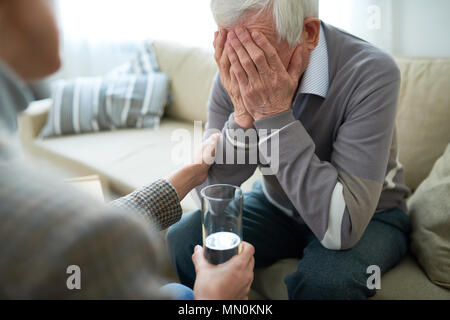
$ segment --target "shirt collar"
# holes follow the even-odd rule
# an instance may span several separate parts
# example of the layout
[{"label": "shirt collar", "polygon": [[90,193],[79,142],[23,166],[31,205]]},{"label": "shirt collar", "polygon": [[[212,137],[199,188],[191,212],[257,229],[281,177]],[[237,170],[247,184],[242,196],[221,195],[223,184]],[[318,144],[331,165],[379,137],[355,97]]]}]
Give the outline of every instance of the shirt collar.
[{"label": "shirt collar", "polygon": [[329,86],[329,69],[328,48],[324,30],[322,24],[320,30],[319,42],[316,48],[311,52],[310,61],[308,66],[303,76],[300,86],[299,92],[302,94],[310,94],[317,95],[323,98],[326,98],[328,92]]}]

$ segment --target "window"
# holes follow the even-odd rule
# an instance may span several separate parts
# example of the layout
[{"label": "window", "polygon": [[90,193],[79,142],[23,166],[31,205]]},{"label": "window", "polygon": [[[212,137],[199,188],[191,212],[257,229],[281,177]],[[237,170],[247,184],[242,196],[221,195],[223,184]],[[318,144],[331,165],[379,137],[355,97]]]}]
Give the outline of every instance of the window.
[{"label": "window", "polygon": [[192,45],[207,47],[212,45],[214,32],[217,28],[209,7],[209,0],[57,0],[57,9],[60,25],[65,37],[79,39],[88,38],[92,41],[102,42],[133,41],[138,41],[149,38],[175,41]]}]

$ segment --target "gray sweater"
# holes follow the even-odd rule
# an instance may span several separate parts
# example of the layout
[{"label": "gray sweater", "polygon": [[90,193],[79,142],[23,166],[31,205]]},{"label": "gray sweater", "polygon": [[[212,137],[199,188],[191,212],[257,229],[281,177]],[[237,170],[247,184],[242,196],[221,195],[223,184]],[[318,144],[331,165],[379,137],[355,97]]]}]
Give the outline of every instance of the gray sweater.
[{"label": "gray sweater", "polygon": [[[325,98],[315,95],[306,95],[298,91],[290,111],[258,121],[254,125],[260,135],[263,129],[269,130],[268,138],[259,136],[257,147],[259,154],[257,162],[248,161],[244,164],[214,164],[205,185],[220,183],[240,185],[248,179],[262,163],[267,163],[271,160],[262,150],[268,149],[275,138],[279,141],[279,169],[264,175],[262,188],[269,201],[294,219],[307,224],[326,249],[343,250],[351,248],[359,241],[372,217],[377,212],[397,208],[406,212],[405,198],[411,193],[404,183],[402,166],[398,163],[395,122],[400,82],[400,72],[393,59],[387,54],[366,42],[329,25],[322,24],[328,48],[329,74],[329,88]],[[229,134],[235,129],[241,129],[234,121],[234,108],[230,98],[217,75],[214,82],[209,103],[209,113],[206,137],[216,130],[223,130],[222,148],[218,151],[218,157],[225,156],[234,148],[246,152],[249,160],[253,145],[241,135]],[[307,104],[301,113],[292,112],[298,108],[297,104]]]}]

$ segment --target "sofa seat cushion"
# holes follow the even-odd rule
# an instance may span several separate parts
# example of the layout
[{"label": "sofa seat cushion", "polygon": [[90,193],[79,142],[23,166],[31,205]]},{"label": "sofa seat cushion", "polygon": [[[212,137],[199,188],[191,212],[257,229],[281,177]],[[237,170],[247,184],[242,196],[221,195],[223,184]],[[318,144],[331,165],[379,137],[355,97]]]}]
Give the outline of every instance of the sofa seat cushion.
[{"label": "sofa seat cushion", "polygon": [[[190,134],[190,137],[194,138],[194,127],[193,123],[164,118],[158,129],[130,129],[51,138],[34,140],[33,147],[35,154],[44,154],[46,160],[62,163],[65,169],[81,171],[77,168],[83,167],[83,174],[98,174],[106,181],[113,191],[119,195],[127,194],[162,177],[166,177],[183,165],[179,160],[176,150],[180,150],[180,141],[177,137],[182,133]],[[187,196],[181,204],[185,212],[196,210],[198,206],[191,196]],[[254,181],[260,176],[258,171],[243,187],[244,191],[249,191]]]},{"label": "sofa seat cushion", "polygon": [[374,300],[450,300],[450,290],[443,288],[432,283],[417,262],[415,258],[412,255],[407,257],[396,267],[384,275],[381,280],[381,289],[374,298]]},{"label": "sofa seat cushion", "polygon": [[[421,300],[425,299],[436,300],[441,300],[450,299],[450,290],[442,288],[431,283],[422,270],[412,257],[408,256],[393,269],[385,274],[381,280],[381,288],[373,299],[376,300]],[[284,300],[288,299],[286,287],[284,283],[284,278],[288,275],[294,272],[297,268],[298,260],[292,259],[287,259],[279,262],[270,267],[261,269],[255,271],[255,279],[253,285],[253,290],[263,297],[272,300]]]},{"label": "sofa seat cushion", "polygon": [[[52,156],[65,158],[84,166],[99,174],[108,181],[113,190],[121,195],[131,192],[135,189],[148,184],[159,178],[168,176],[172,172],[182,166],[172,159],[172,150],[180,141],[172,141],[172,134],[177,130],[185,130],[189,133],[193,133],[193,125],[187,122],[164,119],[158,129],[130,129],[60,137],[41,140],[35,140],[35,147],[46,153],[48,158]],[[191,200],[187,199],[185,206],[187,210],[195,207]]]}]

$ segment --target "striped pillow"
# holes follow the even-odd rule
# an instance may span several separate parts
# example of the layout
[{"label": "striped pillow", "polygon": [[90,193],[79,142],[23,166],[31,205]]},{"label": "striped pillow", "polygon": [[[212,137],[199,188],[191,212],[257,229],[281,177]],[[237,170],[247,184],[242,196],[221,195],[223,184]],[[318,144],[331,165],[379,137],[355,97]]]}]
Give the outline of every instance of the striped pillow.
[{"label": "striped pillow", "polygon": [[124,128],[152,128],[158,126],[166,105],[169,91],[169,81],[167,75],[160,73],[150,73],[146,75],[126,75],[92,78],[78,78],[70,80],[61,80],[54,83],[53,94],[53,103],[45,126],[40,135],[43,138],[68,134],[74,134]]}]

